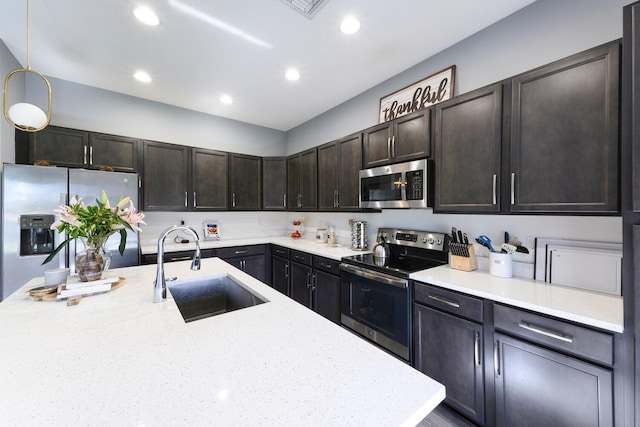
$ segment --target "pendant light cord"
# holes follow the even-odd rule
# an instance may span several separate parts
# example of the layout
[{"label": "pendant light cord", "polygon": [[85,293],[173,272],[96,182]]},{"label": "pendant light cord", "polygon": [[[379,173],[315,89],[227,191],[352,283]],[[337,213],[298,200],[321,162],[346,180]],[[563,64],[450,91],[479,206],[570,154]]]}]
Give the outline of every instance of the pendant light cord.
[{"label": "pendant light cord", "polygon": [[26,27],[27,34],[26,41],[27,39],[26,51],[26,69],[29,70],[31,69],[30,64],[30,46],[29,25],[29,20],[30,10],[29,12],[30,7],[29,6],[30,2],[31,1],[27,0],[27,6]]}]

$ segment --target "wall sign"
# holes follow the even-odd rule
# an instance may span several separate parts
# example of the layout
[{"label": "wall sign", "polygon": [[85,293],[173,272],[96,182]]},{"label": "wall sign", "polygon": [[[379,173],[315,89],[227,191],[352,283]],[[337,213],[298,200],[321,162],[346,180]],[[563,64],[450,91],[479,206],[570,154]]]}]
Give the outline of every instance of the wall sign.
[{"label": "wall sign", "polygon": [[454,92],[454,87],[455,65],[452,66],[436,73],[422,80],[384,97],[380,99],[379,124],[399,117],[451,98]]}]

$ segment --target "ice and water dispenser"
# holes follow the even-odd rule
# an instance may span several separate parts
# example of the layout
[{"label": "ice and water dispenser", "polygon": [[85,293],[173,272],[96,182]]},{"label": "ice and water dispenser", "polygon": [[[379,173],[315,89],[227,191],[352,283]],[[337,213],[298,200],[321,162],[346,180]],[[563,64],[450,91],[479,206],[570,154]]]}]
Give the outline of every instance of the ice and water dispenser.
[{"label": "ice and water dispenser", "polygon": [[54,231],[51,227],[55,220],[55,215],[40,214],[38,215],[20,215],[20,256],[37,255],[48,254],[52,252],[54,248]]}]

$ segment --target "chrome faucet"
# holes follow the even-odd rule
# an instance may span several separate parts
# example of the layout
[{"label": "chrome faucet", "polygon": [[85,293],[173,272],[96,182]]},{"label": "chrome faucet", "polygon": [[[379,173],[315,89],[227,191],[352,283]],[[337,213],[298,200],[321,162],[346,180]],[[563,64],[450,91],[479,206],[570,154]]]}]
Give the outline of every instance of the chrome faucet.
[{"label": "chrome faucet", "polygon": [[156,303],[162,302],[166,297],[166,281],[164,273],[164,242],[168,234],[177,230],[182,230],[192,234],[195,240],[196,249],[191,266],[191,270],[199,270],[201,257],[199,242],[199,237],[197,233],[192,227],[181,225],[174,225],[164,230],[158,239],[157,256],[157,273],[154,285],[154,289],[153,302]]}]

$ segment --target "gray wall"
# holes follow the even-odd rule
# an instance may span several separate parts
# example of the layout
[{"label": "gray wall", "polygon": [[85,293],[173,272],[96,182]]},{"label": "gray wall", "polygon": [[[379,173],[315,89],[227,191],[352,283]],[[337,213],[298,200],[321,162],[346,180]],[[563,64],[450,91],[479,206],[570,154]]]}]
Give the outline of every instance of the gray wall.
[{"label": "gray wall", "polygon": [[[4,114],[0,113],[0,171],[4,162],[14,162],[15,156],[14,133],[14,129],[4,118]],[[0,41],[0,75],[2,79],[1,83],[4,88],[4,80],[8,73],[17,68],[21,68],[21,66],[2,41]],[[23,73],[19,73],[10,78],[9,96],[7,100],[9,106],[21,99],[24,99],[25,93],[25,82]]]},{"label": "gray wall", "polygon": [[[456,64],[455,89],[457,95],[476,89],[564,57],[622,37],[622,8],[632,0],[539,0],[491,26],[382,83],[370,89],[358,96],[287,132],[287,154],[292,154],[361,130],[377,124],[378,110],[380,98],[452,65]],[[455,26],[455,12],[449,18]]]},{"label": "gray wall", "polygon": [[[78,84],[55,78],[49,78],[53,90],[52,109],[52,124],[60,126],[127,136],[191,146],[217,149],[225,151],[266,156],[283,155],[285,150],[285,133],[280,131],[168,105],[97,88]],[[39,105],[46,102],[44,93],[34,91],[27,81],[27,98]],[[4,160],[13,162],[14,158]]]}]

